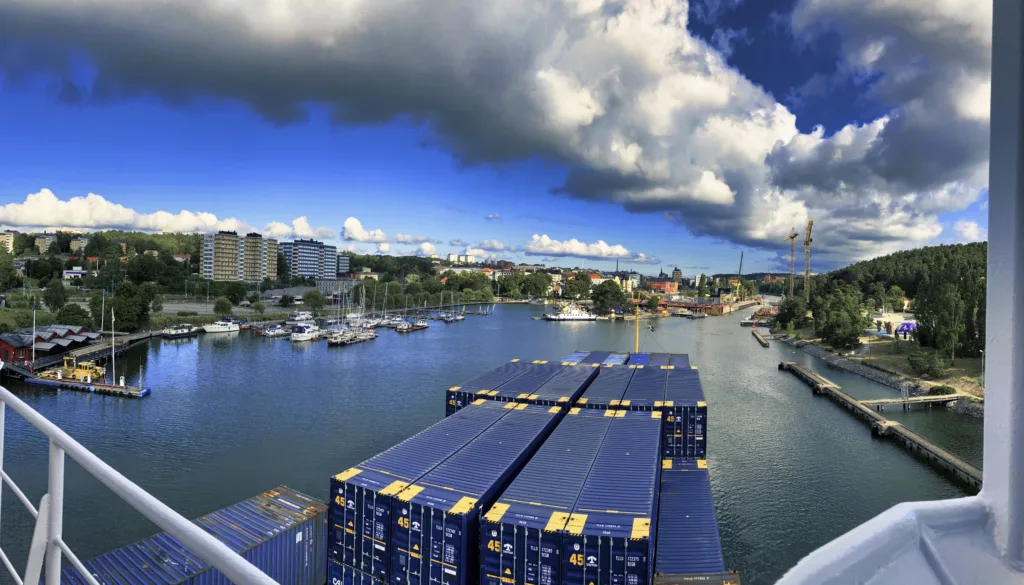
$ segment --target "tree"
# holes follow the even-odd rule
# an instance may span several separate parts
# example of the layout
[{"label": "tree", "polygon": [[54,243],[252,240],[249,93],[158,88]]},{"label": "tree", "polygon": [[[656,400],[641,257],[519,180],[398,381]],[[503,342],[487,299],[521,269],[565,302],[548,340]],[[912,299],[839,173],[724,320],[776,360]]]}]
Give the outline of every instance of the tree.
[{"label": "tree", "polygon": [[214,313],[221,316],[230,316],[232,313],[232,303],[227,297],[219,297],[214,301],[213,310]]},{"label": "tree", "polygon": [[656,295],[652,295],[648,300],[647,305],[647,310],[651,312],[656,311],[659,306],[660,301],[660,297]]},{"label": "tree", "polygon": [[103,299],[103,295],[99,294],[93,294],[89,300],[89,311],[92,321],[91,327],[100,327],[102,323],[109,323],[109,319],[106,319],[102,312],[106,304]]},{"label": "tree", "polygon": [[290,295],[282,295],[281,300],[280,298],[279,305],[282,307],[291,307],[294,303],[294,298]]},{"label": "tree", "polygon": [[866,316],[860,289],[837,279],[827,282],[825,293],[814,308],[815,324],[815,332],[833,347],[844,348],[852,348],[859,344],[859,339],[865,328],[870,327],[870,319]]},{"label": "tree", "polygon": [[14,245],[14,249],[13,251],[15,256],[20,256],[33,249],[35,245],[34,238],[31,234],[21,233],[15,234]]},{"label": "tree", "polygon": [[794,295],[793,297],[786,297],[779,306],[779,310],[775,318],[777,325],[781,327],[788,327],[791,323],[795,327],[803,327],[806,321],[807,308],[803,296]]},{"label": "tree", "polygon": [[592,289],[591,296],[594,303],[594,310],[597,314],[604,315],[609,314],[612,310],[623,307],[627,301],[626,296],[618,284],[613,280],[606,280]]},{"label": "tree", "polygon": [[150,303],[151,312],[158,313],[163,311],[163,297],[157,293],[152,299]]},{"label": "tree", "polygon": [[0,251],[0,291],[6,291],[18,287],[21,283],[21,279],[16,270],[13,263],[13,257],[4,250]]},{"label": "tree", "polygon": [[885,303],[889,308],[890,311],[896,311],[903,312],[905,293],[901,287],[897,285],[892,285],[889,289],[885,297]]},{"label": "tree", "polygon": [[59,312],[62,307],[67,303],[67,293],[61,281],[55,278],[48,284],[44,293],[44,301],[51,312]]},{"label": "tree", "polygon": [[289,280],[290,270],[288,262],[283,252],[279,251],[277,257],[277,276],[279,281],[286,284]]},{"label": "tree", "polygon": [[[108,305],[112,307],[116,320],[115,325],[118,330],[129,331],[138,329],[146,325],[149,319],[150,304],[153,296],[146,290],[129,281],[120,283],[116,288],[113,297]],[[109,318],[105,322],[110,323]]]},{"label": "tree", "polygon": [[258,301],[252,304],[252,308],[258,315],[263,315],[265,311],[265,306],[263,302]]},{"label": "tree", "polygon": [[708,293],[708,284],[706,275],[703,273],[698,277],[697,288],[697,297],[702,298],[706,297]]},{"label": "tree", "polygon": [[326,303],[326,299],[320,291],[315,289],[307,292],[303,298],[303,303],[311,309],[315,311],[324,307]]},{"label": "tree", "polygon": [[592,282],[588,273],[582,272],[578,272],[565,283],[565,296],[571,299],[577,300],[589,298],[590,294],[590,289]]},{"label": "tree", "polygon": [[56,322],[63,325],[68,325],[92,328],[92,318],[87,310],[75,303],[70,303],[61,308],[56,315]]},{"label": "tree", "polygon": [[60,254],[60,248],[58,242],[55,240],[49,244],[45,253],[50,256],[56,256]]}]

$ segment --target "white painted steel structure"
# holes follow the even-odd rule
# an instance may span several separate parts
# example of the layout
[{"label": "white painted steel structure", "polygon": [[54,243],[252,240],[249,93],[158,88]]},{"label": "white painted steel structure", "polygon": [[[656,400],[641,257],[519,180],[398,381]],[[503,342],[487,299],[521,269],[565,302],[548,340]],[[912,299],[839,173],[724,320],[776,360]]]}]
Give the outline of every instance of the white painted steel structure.
[{"label": "white painted steel structure", "polygon": [[983,486],[978,496],[951,500],[900,504],[808,555],[778,581],[781,585],[910,584],[919,585],[1024,584],[1024,302],[1024,176],[1024,2],[1020,0],[994,0],[990,158],[989,229],[985,373],[986,388]]},{"label": "white painted steel structure", "polygon": [[[0,559],[17,585],[37,585],[45,563],[45,585],[56,585],[60,583],[62,556],[67,559],[91,585],[100,585],[61,538],[64,510],[64,469],[65,455],[69,456],[85,470],[147,518],[212,565],[236,584],[277,585],[275,581],[208,533],[180,515],[119,473],[5,388],[0,387],[0,477],[36,520],[25,571],[19,574],[5,553],[0,548]],[[3,469],[4,422],[8,407],[49,438],[48,488],[37,509]]]}]

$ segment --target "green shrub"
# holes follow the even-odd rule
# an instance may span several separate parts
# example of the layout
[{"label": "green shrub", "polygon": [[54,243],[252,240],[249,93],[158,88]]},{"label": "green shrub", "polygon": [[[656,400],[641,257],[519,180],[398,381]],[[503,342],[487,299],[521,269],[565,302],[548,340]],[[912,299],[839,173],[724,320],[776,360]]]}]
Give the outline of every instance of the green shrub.
[{"label": "green shrub", "polygon": [[199,312],[191,311],[178,311],[176,316],[186,317],[193,316],[197,316]]},{"label": "green shrub", "polygon": [[908,363],[912,371],[917,375],[928,378],[934,378],[942,375],[944,366],[944,362],[939,358],[935,352],[924,350],[919,350],[908,355]]},{"label": "green shrub", "polygon": [[929,388],[928,393],[930,395],[947,395],[954,394],[958,391],[956,389],[950,386],[946,385],[937,385]]}]

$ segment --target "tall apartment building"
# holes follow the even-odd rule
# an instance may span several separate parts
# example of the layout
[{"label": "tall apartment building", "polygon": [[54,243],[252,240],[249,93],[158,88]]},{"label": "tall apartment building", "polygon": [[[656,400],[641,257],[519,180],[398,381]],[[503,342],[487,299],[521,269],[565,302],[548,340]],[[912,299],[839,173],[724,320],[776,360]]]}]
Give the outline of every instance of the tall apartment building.
[{"label": "tall apartment building", "polygon": [[70,244],[70,251],[73,253],[84,251],[85,247],[89,244],[91,238],[84,236],[78,236],[71,239]]},{"label": "tall apartment building", "polygon": [[34,244],[40,254],[45,254],[47,251],[51,243],[55,242],[55,234],[50,234],[44,233],[35,237]]},{"label": "tall apartment building", "polygon": [[261,234],[251,233],[241,238],[234,231],[221,231],[214,234],[204,234],[200,265],[202,277],[216,281],[239,281],[258,282],[266,278],[276,279],[277,275],[277,252],[278,244],[276,240],[263,238]]},{"label": "tall apartment building", "polygon": [[338,253],[337,260],[337,274],[347,274],[351,271],[351,267],[350,263],[351,259],[348,255],[342,253]]},{"label": "tall apartment building", "polygon": [[682,281],[682,273],[680,268],[677,267],[672,270],[671,276],[671,280],[678,284]]},{"label": "tall apartment building", "polygon": [[14,242],[15,238],[18,234],[18,232],[13,230],[6,230],[3,234],[3,238],[2,242],[4,246],[8,253],[13,254],[14,250]]},{"label": "tall apartment building", "polygon": [[338,271],[338,257],[337,248],[311,239],[307,240],[300,239],[290,242],[284,242],[280,244],[280,248],[288,263],[291,275],[306,278],[336,278]]}]

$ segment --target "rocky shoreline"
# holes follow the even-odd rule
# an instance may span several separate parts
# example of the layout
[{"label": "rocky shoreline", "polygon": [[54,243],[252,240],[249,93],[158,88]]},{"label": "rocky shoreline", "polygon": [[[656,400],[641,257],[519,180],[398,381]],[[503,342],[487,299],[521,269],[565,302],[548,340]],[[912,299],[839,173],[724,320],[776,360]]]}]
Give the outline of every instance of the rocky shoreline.
[{"label": "rocky shoreline", "polygon": [[[911,379],[890,374],[849,360],[826,351],[821,346],[804,341],[799,341],[792,338],[781,338],[781,340],[813,356],[825,361],[834,367],[850,372],[884,385],[901,391],[906,388],[910,396],[918,396],[927,394],[927,389]],[[979,418],[983,417],[984,406],[982,402],[964,399],[958,401],[949,408],[956,412]]]}]

